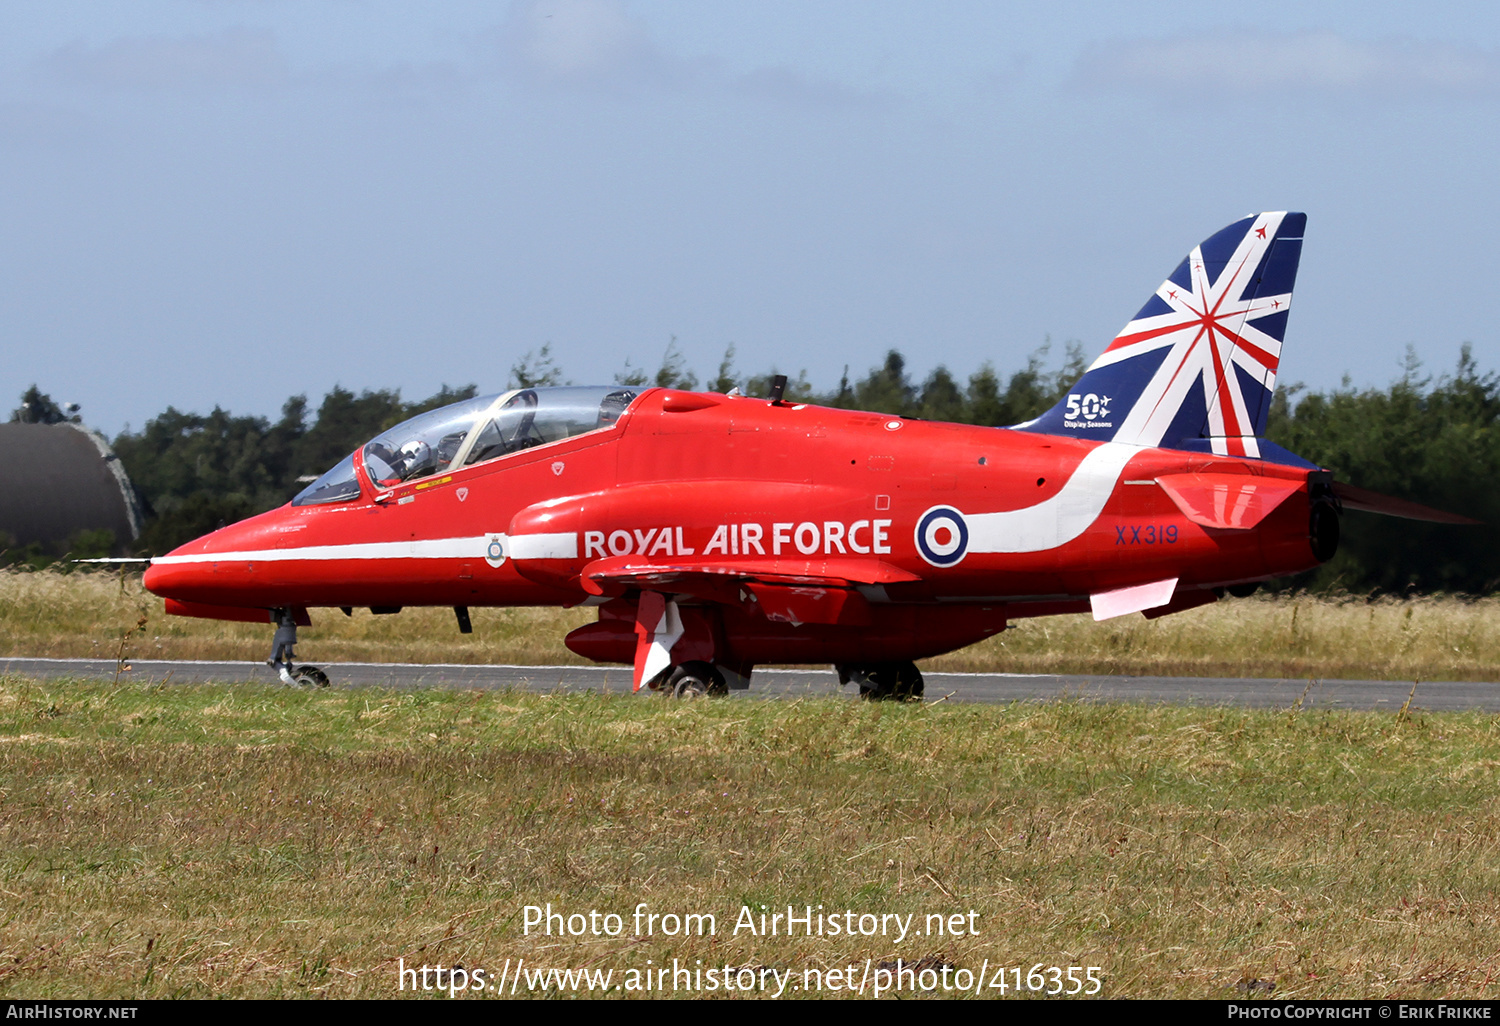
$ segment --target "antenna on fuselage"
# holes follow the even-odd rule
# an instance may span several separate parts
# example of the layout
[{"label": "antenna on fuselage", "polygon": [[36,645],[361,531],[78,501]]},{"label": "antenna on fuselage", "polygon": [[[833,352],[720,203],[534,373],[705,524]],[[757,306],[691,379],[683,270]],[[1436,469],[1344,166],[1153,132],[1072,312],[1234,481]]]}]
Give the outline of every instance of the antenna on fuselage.
[{"label": "antenna on fuselage", "polygon": [[772,404],[781,404],[788,380],[786,375],[776,375],[772,378],[768,397]]}]

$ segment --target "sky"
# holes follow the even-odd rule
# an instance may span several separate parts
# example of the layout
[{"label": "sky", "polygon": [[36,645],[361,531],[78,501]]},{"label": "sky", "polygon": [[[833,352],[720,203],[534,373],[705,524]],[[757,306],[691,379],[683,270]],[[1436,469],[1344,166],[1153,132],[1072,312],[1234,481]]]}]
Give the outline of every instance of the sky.
[{"label": "sky", "polygon": [[1301,209],[1310,219],[1280,377],[1316,389],[1389,384],[1412,346],[1433,374],[1451,370],[1465,341],[1486,371],[1500,369],[1499,319],[1500,5],[1474,3],[1263,3],[1246,9],[1195,2],[1007,4],[996,2],[533,0],[415,4],[377,0],[10,0],[0,15],[0,399],[36,384],[110,436],[172,407],[274,416],[290,394],[391,387],[418,399],[447,384],[502,390],[516,361],[546,344],[573,382],[608,382],[627,366],[655,370],[672,338],[701,381],[733,345],[740,372],[805,372],[818,388],[864,373],[896,347],[919,379],[941,363],[963,378],[987,361],[1008,374],[1048,339],[1098,353],[1195,243],[1249,212]]}]

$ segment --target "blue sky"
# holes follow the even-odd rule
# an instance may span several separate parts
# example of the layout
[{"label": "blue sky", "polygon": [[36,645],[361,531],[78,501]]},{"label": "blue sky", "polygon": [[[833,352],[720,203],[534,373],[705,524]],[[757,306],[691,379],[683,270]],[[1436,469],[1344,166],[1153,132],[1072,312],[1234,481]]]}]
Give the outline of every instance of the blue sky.
[{"label": "blue sky", "polygon": [[0,18],[0,392],[15,397],[33,380],[110,434],[172,406],[273,414],[290,393],[394,386],[417,398],[446,382],[499,390],[520,355],[548,343],[573,380],[608,381],[626,362],[654,369],[672,335],[701,377],[733,342],[742,371],[803,371],[824,388],[901,348],[918,375],[941,363],[964,376],[987,360],[1008,372],[1047,337],[1098,352],[1193,244],[1246,212],[1300,208],[1310,222],[1281,376],[1316,388],[1389,382],[1412,344],[1434,372],[1448,369],[1467,340],[1486,369],[1499,368],[1495,171],[1500,164],[1500,8],[1479,4],[1264,3],[1251,10],[1199,4],[762,2],[738,5],[636,0],[528,0],[439,4],[209,0],[9,3]]}]

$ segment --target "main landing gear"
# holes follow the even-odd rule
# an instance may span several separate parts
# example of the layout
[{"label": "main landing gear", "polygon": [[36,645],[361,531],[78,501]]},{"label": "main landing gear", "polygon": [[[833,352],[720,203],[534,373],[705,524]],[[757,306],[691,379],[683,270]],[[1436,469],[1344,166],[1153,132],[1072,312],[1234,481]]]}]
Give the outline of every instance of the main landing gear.
[{"label": "main landing gear", "polygon": [[708,662],[698,661],[690,661],[677,666],[669,673],[666,685],[673,697],[681,699],[703,697],[721,697],[727,695],[729,690],[724,678],[717,668]]},{"label": "main landing gear", "polygon": [[856,665],[844,664],[836,666],[841,686],[852,681],[859,685],[861,698],[867,700],[920,700],[924,692],[923,676],[913,662],[894,662],[889,663]]},{"label": "main landing gear", "polygon": [[294,611],[285,607],[271,610],[278,624],[273,640],[273,653],[267,664],[277,671],[278,675],[285,685],[297,687],[328,687],[330,683],[327,674],[316,666],[308,665],[296,666],[293,661],[297,627]]},{"label": "main landing gear", "polygon": [[655,679],[648,682],[646,686],[668,697],[683,699],[706,697],[721,697],[728,694],[729,689],[723,674],[713,664],[703,661],[689,661],[668,668]]}]

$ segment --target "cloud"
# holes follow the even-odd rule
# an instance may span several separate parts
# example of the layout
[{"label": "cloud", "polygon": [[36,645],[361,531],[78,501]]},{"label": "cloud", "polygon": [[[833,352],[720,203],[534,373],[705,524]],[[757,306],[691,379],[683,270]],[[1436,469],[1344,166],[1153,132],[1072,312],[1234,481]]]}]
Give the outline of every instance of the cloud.
[{"label": "cloud", "polygon": [[287,79],[288,70],[273,33],[267,30],[235,28],[213,35],[181,37],[161,36],[120,38],[99,48],[90,48],[78,42],[58,50],[44,61],[47,70],[57,77],[75,84],[113,89],[198,91],[240,87],[260,87],[279,84]]},{"label": "cloud", "polygon": [[1081,56],[1074,69],[1073,84],[1094,88],[1129,89],[1194,94],[1260,94],[1276,92],[1315,92],[1329,94],[1480,94],[1494,91],[1500,84],[1500,58],[1496,54],[1446,43],[1409,40],[1357,41],[1326,30],[1287,35],[1246,32],[1233,35],[1189,36],[1157,40],[1118,40],[1093,46]]},{"label": "cloud", "polygon": [[855,89],[784,66],[768,67],[733,75],[712,59],[686,59],[662,49],[651,36],[645,24],[631,16],[621,0],[525,0],[513,6],[511,16],[498,32],[500,54],[505,74],[532,84],[552,87],[601,89],[623,94],[641,88],[739,96],[786,107],[817,108],[868,108],[889,103],[885,96]]},{"label": "cloud", "polygon": [[539,0],[520,10],[520,16],[525,22],[525,46],[527,55],[541,70],[561,76],[585,75],[620,66],[647,48],[643,33],[630,21],[620,4],[611,0]]},{"label": "cloud", "polygon": [[581,85],[663,84],[693,76],[692,66],[659,50],[641,24],[629,16],[620,0],[530,0],[516,4],[500,33],[501,54],[507,71],[542,83]]}]

